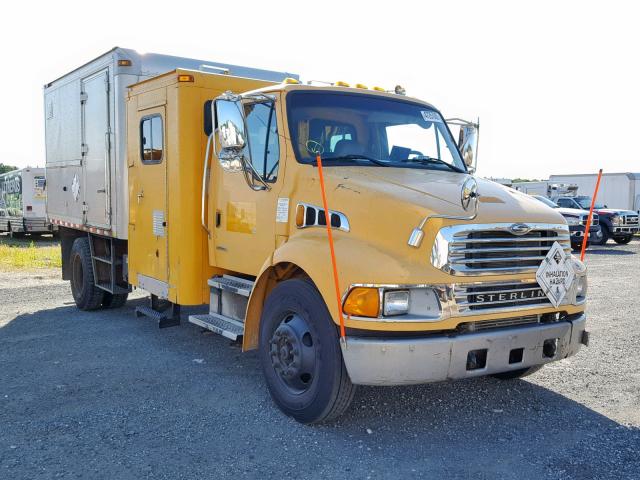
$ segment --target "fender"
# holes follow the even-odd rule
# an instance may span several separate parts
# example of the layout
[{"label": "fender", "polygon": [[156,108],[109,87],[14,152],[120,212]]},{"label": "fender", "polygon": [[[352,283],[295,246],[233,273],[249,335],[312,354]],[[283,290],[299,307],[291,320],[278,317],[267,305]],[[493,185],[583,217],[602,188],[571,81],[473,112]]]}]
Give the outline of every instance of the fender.
[{"label": "fender", "polygon": [[[248,303],[243,341],[243,351],[257,348],[259,336],[259,323],[265,299],[278,282],[288,279],[305,276],[311,279],[323,298],[335,323],[339,324],[334,290],[331,263],[326,233],[319,230],[310,230],[293,236],[273,253],[264,263],[258,275]],[[407,268],[399,263],[397,257],[379,250],[357,238],[349,237],[349,233],[336,231],[334,236],[340,287],[344,295],[352,283],[362,282],[365,278],[369,282],[384,282],[391,278],[402,280],[411,276]],[[385,265],[384,271],[380,272],[376,265]]]}]

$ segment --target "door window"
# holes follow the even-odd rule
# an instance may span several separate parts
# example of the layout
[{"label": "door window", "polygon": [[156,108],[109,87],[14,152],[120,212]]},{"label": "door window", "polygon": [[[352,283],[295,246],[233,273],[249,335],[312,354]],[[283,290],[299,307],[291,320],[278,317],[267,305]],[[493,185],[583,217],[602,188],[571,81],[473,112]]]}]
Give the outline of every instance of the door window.
[{"label": "door window", "polygon": [[157,164],[162,162],[163,156],[163,130],[162,117],[159,115],[154,115],[143,118],[140,124],[140,134],[141,156],[142,163],[147,164]]},{"label": "door window", "polygon": [[251,162],[256,170],[265,181],[270,182],[276,182],[280,155],[279,148],[278,129],[274,102],[268,103],[258,103],[245,105],[245,112],[251,158]]},{"label": "door window", "polygon": [[558,204],[560,207],[569,208],[577,208],[573,200],[564,198],[558,200]]}]

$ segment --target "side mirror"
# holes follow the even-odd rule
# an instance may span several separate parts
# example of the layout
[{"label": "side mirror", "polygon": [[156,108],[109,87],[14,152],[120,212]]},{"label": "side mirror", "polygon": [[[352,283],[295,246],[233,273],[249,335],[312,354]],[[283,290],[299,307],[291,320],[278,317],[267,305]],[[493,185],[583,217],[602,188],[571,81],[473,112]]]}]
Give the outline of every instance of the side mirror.
[{"label": "side mirror", "polygon": [[449,126],[454,125],[459,127],[458,148],[462,156],[464,162],[470,174],[475,171],[475,163],[477,163],[477,153],[479,133],[479,121],[476,123],[457,118],[446,119],[446,121]]},{"label": "side mirror", "polygon": [[212,105],[212,115],[215,119],[215,125],[218,132],[218,138],[220,146],[220,151],[217,156],[222,168],[227,171],[236,172],[243,170],[244,158],[244,150],[246,143],[246,137],[245,124],[242,104],[239,100],[225,99],[217,99]]},{"label": "side mirror", "polygon": [[470,124],[466,125],[462,125],[460,129],[458,145],[465,164],[470,170],[475,170],[474,163],[476,159],[477,155],[478,136],[479,130],[478,125],[474,124]]}]

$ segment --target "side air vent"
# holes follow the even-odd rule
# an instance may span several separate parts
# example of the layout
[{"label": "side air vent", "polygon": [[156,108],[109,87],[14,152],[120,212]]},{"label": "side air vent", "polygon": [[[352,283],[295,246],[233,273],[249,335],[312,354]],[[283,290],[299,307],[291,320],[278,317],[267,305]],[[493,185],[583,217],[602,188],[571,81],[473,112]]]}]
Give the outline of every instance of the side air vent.
[{"label": "side air vent", "polygon": [[[298,228],[319,227],[326,227],[327,221],[325,211],[324,209],[310,204],[299,203],[296,208],[296,225]],[[330,210],[330,224],[332,228],[342,230],[347,232],[350,231],[350,225],[345,215],[340,212]]]}]

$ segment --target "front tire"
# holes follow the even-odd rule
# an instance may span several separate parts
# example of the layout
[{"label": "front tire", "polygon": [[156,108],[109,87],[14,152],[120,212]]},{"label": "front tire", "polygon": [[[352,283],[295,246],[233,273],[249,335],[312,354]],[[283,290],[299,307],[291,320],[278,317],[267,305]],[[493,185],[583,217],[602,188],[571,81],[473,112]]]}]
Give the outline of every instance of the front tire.
[{"label": "front tire", "polygon": [[604,225],[602,225],[601,229],[602,235],[600,239],[599,240],[595,240],[590,243],[592,243],[596,245],[601,245],[599,246],[605,245],[611,236],[609,229]]},{"label": "front tire", "polygon": [[89,241],[87,237],[75,238],[70,254],[71,274],[71,289],[74,300],[78,308],[86,311],[98,309],[102,304],[104,296],[104,291],[100,289],[95,285],[94,280],[93,268],[90,250]]},{"label": "front tire", "polygon": [[356,388],[350,381],[342,356],[337,329],[321,296],[313,284],[307,280],[293,279],[278,284],[267,298],[261,318],[259,342],[261,364],[269,391],[274,401],[283,412],[298,421],[307,424],[333,420],[342,414],[350,405]]},{"label": "front tire", "polygon": [[630,236],[620,237],[615,237],[614,240],[617,244],[629,244],[633,237],[632,235],[628,235]]}]

